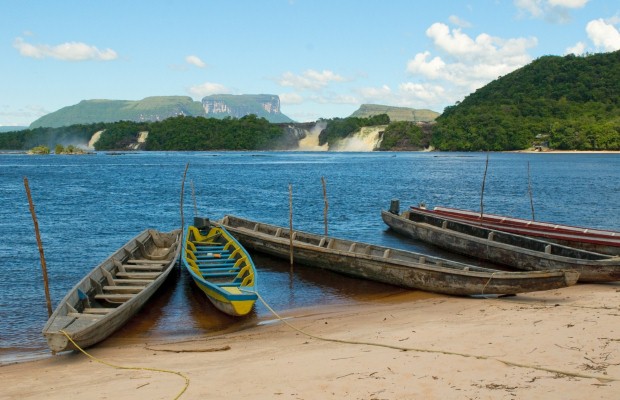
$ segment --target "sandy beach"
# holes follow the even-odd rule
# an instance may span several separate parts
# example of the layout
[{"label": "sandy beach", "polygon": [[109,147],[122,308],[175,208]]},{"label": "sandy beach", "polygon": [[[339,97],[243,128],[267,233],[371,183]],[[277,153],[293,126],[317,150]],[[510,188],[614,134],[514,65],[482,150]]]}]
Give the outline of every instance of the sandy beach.
[{"label": "sandy beach", "polygon": [[420,299],[419,293],[406,291],[386,298],[371,300],[355,306],[338,306],[296,311],[244,331],[175,341],[111,345],[107,342],[87,350],[96,360],[77,352],[35,361],[0,367],[0,399],[174,399],[241,398],[264,399],[568,399],[612,399],[620,397],[620,283],[599,285],[582,284],[564,289],[502,298],[463,298],[429,295]]}]

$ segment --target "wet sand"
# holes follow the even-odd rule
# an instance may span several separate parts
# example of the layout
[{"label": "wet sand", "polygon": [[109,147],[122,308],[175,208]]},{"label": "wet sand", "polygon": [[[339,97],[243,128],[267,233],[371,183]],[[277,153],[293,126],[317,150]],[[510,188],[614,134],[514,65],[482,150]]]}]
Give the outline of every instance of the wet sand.
[{"label": "wet sand", "polygon": [[[620,283],[600,285],[582,284],[564,289],[503,298],[462,298],[434,295],[420,300],[418,293],[407,291],[353,305],[329,306],[286,313],[284,322],[278,319],[242,331],[209,337],[196,337],[180,341],[155,341],[94,347],[87,350],[97,361],[77,352],[41,360],[0,367],[0,398],[7,399],[172,399],[180,394],[182,399],[214,398],[291,399],[467,399],[527,398],[532,399],[617,399],[620,389]],[[137,368],[120,370],[108,364]]]}]

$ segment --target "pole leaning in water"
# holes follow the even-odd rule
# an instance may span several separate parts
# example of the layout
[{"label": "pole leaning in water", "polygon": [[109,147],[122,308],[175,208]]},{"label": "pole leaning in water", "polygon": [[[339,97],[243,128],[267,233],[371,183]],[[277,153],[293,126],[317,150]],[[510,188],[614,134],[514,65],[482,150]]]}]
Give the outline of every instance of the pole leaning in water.
[{"label": "pole leaning in water", "polygon": [[40,256],[42,272],[43,276],[47,307],[48,313],[48,317],[52,315],[52,307],[50,295],[46,264],[43,247],[41,239],[36,215],[34,205],[32,198],[31,193],[28,182],[28,178],[24,177],[24,184],[28,199],[29,203],[29,206],[32,217]]}]

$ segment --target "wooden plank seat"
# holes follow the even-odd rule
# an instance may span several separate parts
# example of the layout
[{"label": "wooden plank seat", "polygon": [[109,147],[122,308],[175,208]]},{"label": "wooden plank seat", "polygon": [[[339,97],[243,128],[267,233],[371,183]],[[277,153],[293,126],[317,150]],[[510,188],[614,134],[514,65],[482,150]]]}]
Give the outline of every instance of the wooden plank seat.
[{"label": "wooden plank seat", "polygon": [[227,251],[217,252],[218,251],[212,252],[198,252],[198,251],[193,254],[198,258],[227,258],[230,256],[231,252]]},{"label": "wooden plank seat", "polygon": [[234,277],[238,275],[238,272],[233,272],[229,273],[225,272],[205,273],[202,273],[202,270],[201,273],[205,278],[207,277],[211,278],[224,277]]},{"label": "wooden plank seat", "polygon": [[116,309],[117,308],[84,308],[83,313],[96,314],[104,314],[104,315]]},{"label": "wooden plank seat", "polygon": [[144,286],[137,286],[119,285],[115,285],[113,286],[103,286],[104,293],[105,292],[127,293],[138,293],[144,289]]},{"label": "wooden plank seat", "polygon": [[133,285],[141,285],[145,286],[154,281],[154,279],[141,279],[133,278],[135,279],[128,278],[130,279],[113,279],[113,283],[116,285],[128,285],[126,284]]},{"label": "wooden plank seat", "polygon": [[126,263],[133,264],[150,264],[161,265],[165,265],[169,262],[165,261],[161,261],[146,259],[128,259],[127,261],[126,259]]},{"label": "wooden plank seat", "polygon": [[141,279],[154,279],[162,273],[160,272],[118,272],[117,271],[116,276],[121,278],[125,278],[134,279],[132,278]]},{"label": "wooden plank seat", "polygon": [[105,316],[102,314],[97,314],[85,313],[71,312],[67,314],[68,316],[78,318],[84,317],[91,318],[95,318],[97,319],[102,318]]},{"label": "wooden plank seat", "polygon": [[165,266],[159,265],[140,265],[128,264],[124,264],[123,266],[126,271],[152,271],[157,270],[161,271],[164,267]]},{"label": "wooden plank seat", "polygon": [[201,267],[198,269],[202,272],[210,273],[225,272],[237,272],[237,273],[242,269],[238,268],[229,268],[231,267],[226,268],[208,267]]},{"label": "wooden plank seat", "polygon": [[100,300],[105,300],[111,302],[123,302],[135,297],[136,294],[128,293],[119,294],[115,293],[116,294],[97,294],[95,295],[95,299]]},{"label": "wooden plank seat", "polygon": [[243,284],[240,282],[221,282],[219,283],[215,283],[217,286],[222,287],[239,287]]},{"label": "wooden plank seat", "polygon": [[233,259],[217,260],[199,260],[201,259],[193,261],[198,265],[205,266],[230,266],[235,265],[237,260]]}]

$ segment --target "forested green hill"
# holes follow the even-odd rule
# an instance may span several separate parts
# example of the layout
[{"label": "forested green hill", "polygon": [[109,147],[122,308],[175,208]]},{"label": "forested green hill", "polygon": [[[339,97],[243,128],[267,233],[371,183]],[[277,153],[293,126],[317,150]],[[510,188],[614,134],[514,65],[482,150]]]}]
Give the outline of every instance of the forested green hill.
[{"label": "forested green hill", "polygon": [[446,108],[434,125],[432,144],[437,150],[514,150],[530,148],[537,142],[547,142],[549,147],[555,149],[588,150],[620,150],[620,51],[609,53],[595,54],[582,57],[571,55],[563,57],[553,56],[541,57],[530,64],[490,83],[468,96],[459,104]]}]

